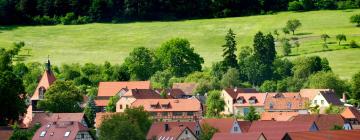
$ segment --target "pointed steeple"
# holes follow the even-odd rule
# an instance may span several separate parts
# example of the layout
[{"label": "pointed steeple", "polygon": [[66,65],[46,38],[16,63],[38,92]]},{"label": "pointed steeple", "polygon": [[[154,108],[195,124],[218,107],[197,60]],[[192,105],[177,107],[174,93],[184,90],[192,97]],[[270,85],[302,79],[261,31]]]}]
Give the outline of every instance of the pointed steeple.
[{"label": "pointed steeple", "polygon": [[48,54],[48,59],[46,63],[45,62],[45,67],[47,72],[51,72],[51,65],[49,57],[49,56]]}]

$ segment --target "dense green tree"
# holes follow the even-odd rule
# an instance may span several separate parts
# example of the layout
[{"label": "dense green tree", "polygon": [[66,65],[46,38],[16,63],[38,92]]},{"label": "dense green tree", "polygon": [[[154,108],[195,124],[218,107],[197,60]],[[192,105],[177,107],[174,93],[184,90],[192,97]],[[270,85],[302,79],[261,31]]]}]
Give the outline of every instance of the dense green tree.
[{"label": "dense green tree", "polygon": [[110,97],[109,103],[107,104],[106,109],[107,112],[116,112],[116,105],[117,101],[121,98],[120,97],[116,95],[117,96],[114,96]]},{"label": "dense green tree", "polygon": [[296,0],[294,1],[289,2],[288,6],[288,10],[291,11],[298,11],[303,10],[303,6],[302,3]]},{"label": "dense green tree", "polygon": [[134,48],[132,52],[131,51],[129,55],[125,60],[124,65],[127,66],[128,69],[130,74],[130,78],[133,80],[148,80],[151,76],[151,75],[155,73],[156,69],[155,68],[155,55],[148,49],[144,47],[140,47],[138,48]]},{"label": "dense green tree", "polygon": [[208,97],[206,103],[207,108],[206,109],[206,117],[212,118],[215,117],[220,117],[220,112],[224,111],[225,102],[221,95],[220,91],[213,90],[208,93]]},{"label": "dense green tree", "polygon": [[292,47],[288,39],[285,38],[281,40],[281,44],[282,50],[284,56],[288,56],[291,52],[291,47]]},{"label": "dense green tree", "polygon": [[153,88],[170,88],[171,86],[169,82],[172,77],[172,75],[170,71],[166,70],[164,71],[158,71],[150,78],[151,80],[150,79]]},{"label": "dense green tree", "polygon": [[360,14],[357,14],[350,17],[350,21],[351,23],[355,23],[358,25],[355,25],[359,27],[360,25]]},{"label": "dense green tree", "polygon": [[358,73],[354,74],[351,80],[351,87],[352,91],[351,98],[356,100],[360,100],[360,72],[356,72]]},{"label": "dense green tree", "polygon": [[295,32],[294,34],[295,30],[296,30],[300,27],[301,27],[302,24],[301,24],[300,20],[296,19],[291,19],[293,20],[288,20],[286,24],[286,28],[290,31],[292,31],[292,34],[295,35]]},{"label": "dense green tree", "polygon": [[302,0],[302,3],[304,10],[308,11],[314,9],[315,5],[314,4],[314,0]]},{"label": "dense green tree", "polygon": [[235,33],[230,29],[229,28],[227,35],[225,37],[225,41],[226,43],[222,46],[223,48],[223,55],[222,55],[224,59],[223,61],[223,65],[226,67],[228,67],[237,68],[238,66],[236,58],[236,54],[235,54],[237,49],[236,46]]},{"label": "dense green tree", "polygon": [[213,136],[217,131],[218,133],[218,129],[215,128],[206,123],[204,123],[203,125],[202,123],[201,129],[201,133],[199,139],[202,140],[211,140]]},{"label": "dense green tree", "polygon": [[327,89],[334,89],[339,98],[340,97],[341,97],[343,92],[344,93],[347,89],[345,88],[347,87],[345,82],[341,80],[338,76],[331,72],[325,72],[321,71],[323,72],[318,72],[310,76],[307,82],[306,87],[308,88]]},{"label": "dense green tree", "polygon": [[246,66],[246,65],[248,62],[250,57],[253,57],[253,50],[252,48],[248,46],[243,46],[245,47],[241,47],[238,57],[239,68],[240,80],[244,81],[248,81],[247,75],[248,73]]},{"label": "dense green tree", "polygon": [[152,120],[148,119],[150,118],[150,114],[146,111],[145,111],[143,107],[134,107],[136,108],[125,109],[125,112],[124,112],[128,117],[129,118],[128,121],[133,122],[138,125],[143,135],[146,135],[148,131],[149,130],[152,123]]},{"label": "dense green tree", "polygon": [[77,112],[81,111],[79,104],[82,102],[82,96],[79,89],[76,87],[72,81],[63,81],[57,80],[59,81],[55,81],[45,93],[45,97],[44,100],[39,101],[37,107],[38,105],[38,108],[44,109],[44,110],[56,113],[63,113],[68,112],[66,113],[73,112]]},{"label": "dense green tree", "polygon": [[116,65],[113,68],[113,73],[111,77],[114,78],[111,80],[118,81],[126,81],[130,80],[130,73],[129,75],[128,69],[126,65],[120,65],[122,66]]},{"label": "dense green tree", "polygon": [[294,60],[294,65],[293,69],[294,77],[297,78],[301,78],[305,79],[312,74],[316,72],[324,70],[325,71],[329,71],[330,66],[328,64],[327,60],[321,58],[317,56],[313,56],[311,57],[300,57]]},{"label": "dense green tree", "polygon": [[276,81],[273,81],[267,80],[265,81],[264,81],[262,85],[260,87],[260,91],[263,92],[273,92],[277,91],[277,85]]},{"label": "dense green tree", "polygon": [[251,106],[249,107],[249,111],[246,115],[245,113],[244,120],[252,121],[250,122],[255,121],[260,119],[260,115],[259,114],[256,110],[255,107]]},{"label": "dense green tree", "polygon": [[325,113],[328,114],[341,114],[342,113],[344,108],[343,108],[339,106],[335,106],[331,104],[325,109]]},{"label": "dense green tree", "polygon": [[221,84],[223,88],[233,88],[239,86],[240,82],[239,78],[240,74],[239,76],[239,71],[235,68],[230,68],[223,76],[221,80]]},{"label": "dense green tree", "polygon": [[17,123],[15,123],[15,125],[13,127],[13,132],[9,140],[31,140],[34,135],[36,132],[41,126],[38,124],[36,124],[32,127],[28,129],[21,129]]},{"label": "dense green tree", "polygon": [[162,69],[168,69],[173,75],[178,76],[184,76],[195,71],[200,71],[202,67],[203,66],[200,65],[204,63],[204,59],[198,54],[194,52],[194,48],[190,47],[190,43],[188,40],[179,38],[175,38],[168,41],[162,44],[160,48],[157,49],[156,55],[160,62],[162,66]]},{"label": "dense green tree", "polygon": [[326,34],[323,34],[322,33],[321,38],[324,42],[324,44],[327,44],[327,39],[331,37],[330,36]]},{"label": "dense green tree", "polygon": [[338,1],[334,0],[316,0],[315,4],[318,9],[336,9],[336,2]]},{"label": "dense green tree", "polygon": [[289,61],[289,60],[285,58],[286,59],[276,59],[273,64],[274,65],[273,72],[273,79],[280,80],[293,75],[292,69],[294,65],[293,64],[293,63]]},{"label": "dense green tree", "polygon": [[90,127],[93,127],[95,123],[94,121],[96,117],[96,105],[94,100],[94,96],[90,96],[88,102],[86,104],[84,111],[86,117]]},{"label": "dense green tree", "polygon": [[337,36],[336,34],[336,38],[339,42],[338,43],[340,46],[341,42],[342,41],[346,41],[346,36],[343,34],[338,34]]}]

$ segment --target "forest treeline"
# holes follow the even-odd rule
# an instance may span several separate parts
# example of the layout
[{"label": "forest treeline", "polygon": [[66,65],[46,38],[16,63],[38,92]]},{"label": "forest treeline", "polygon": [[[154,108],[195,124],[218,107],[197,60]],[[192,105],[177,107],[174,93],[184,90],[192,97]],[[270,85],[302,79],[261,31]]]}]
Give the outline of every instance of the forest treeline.
[{"label": "forest treeline", "polygon": [[359,8],[360,4],[360,0],[0,0],[0,24],[12,25],[15,24],[40,24],[44,25],[59,24],[83,24],[93,22],[124,22],[150,20],[175,20],[201,18],[210,18],[225,17],[242,16],[260,14],[270,14],[279,11],[284,11],[288,10],[295,11],[303,11],[323,9],[340,9]]}]

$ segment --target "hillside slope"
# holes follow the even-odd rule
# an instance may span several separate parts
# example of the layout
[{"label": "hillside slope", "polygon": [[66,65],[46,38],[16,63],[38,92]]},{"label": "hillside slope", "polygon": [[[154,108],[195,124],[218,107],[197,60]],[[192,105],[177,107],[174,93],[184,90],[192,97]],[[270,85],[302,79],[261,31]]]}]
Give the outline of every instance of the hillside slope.
[{"label": "hillside slope", "polygon": [[[336,42],[335,35],[341,33],[347,35],[348,42],[351,40],[355,40],[360,43],[360,29],[349,23],[349,17],[354,14],[360,13],[359,9],[355,10],[341,11],[323,11],[301,12],[296,13],[290,12],[284,12],[273,15],[266,15],[231,18],[209,19],[178,21],[170,22],[141,22],[122,24],[96,24],[78,25],[36,26],[0,27],[0,47],[9,47],[15,41],[25,41],[27,45],[22,53],[24,55],[29,55],[25,60],[28,62],[34,61],[43,62],[49,54],[55,64],[68,63],[84,63],[88,62],[101,63],[105,61],[109,61],[113,63],[121,63],[123,60],[133,48],[141,46],[152,48],[159,47],[161,43],[171,38],[178,37],[187,38],[191,44],[201,56],[205,58],[205,66],[210,66],[213,62],[221,60],[221,56],[222,50],[221,46],[224,42],[224,37],[228,29],[232,28],[237,35],[238,47],[248,45],[252,45],[252,39],[256,32],[261,31],[267,33],[277,29],[282,33],[280,29],[285,25],[287,20],[296,18],[301,21],[303,26],[296,32],[301,44],[299,50],[293,49],[292,55],[310,55],[317,54],[328,57],[330,64],[335,72],[344,78],[348,78],[357,71],[360,71],[360,49],[349,49],[343,50],[344,46],[338,46]],[[322,49],[320,35],[325,33],[331,36],[328,42],[333,42],[328,47],[334,51],[320,52]],[[281,51],[277,53],[281,56]],[[287,35],[289,38],[293,35]]]}]

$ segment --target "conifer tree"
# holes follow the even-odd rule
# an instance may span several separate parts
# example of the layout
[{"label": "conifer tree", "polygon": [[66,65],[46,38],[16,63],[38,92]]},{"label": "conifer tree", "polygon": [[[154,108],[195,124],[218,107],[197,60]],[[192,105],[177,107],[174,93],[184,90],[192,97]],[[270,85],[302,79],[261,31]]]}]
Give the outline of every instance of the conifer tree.
[{"label": "conifer tree", "polygon": [[228,67],[237,68],[238,66],[235,51],[236,53],[237,48],[236,47],[235,35],[231,29],[229,29],[227,35],[226,34],[225,39],[226,43],[222,46],[223,48],[223,55],[222,55],[224,58],[223,63],[225,67]]}]

